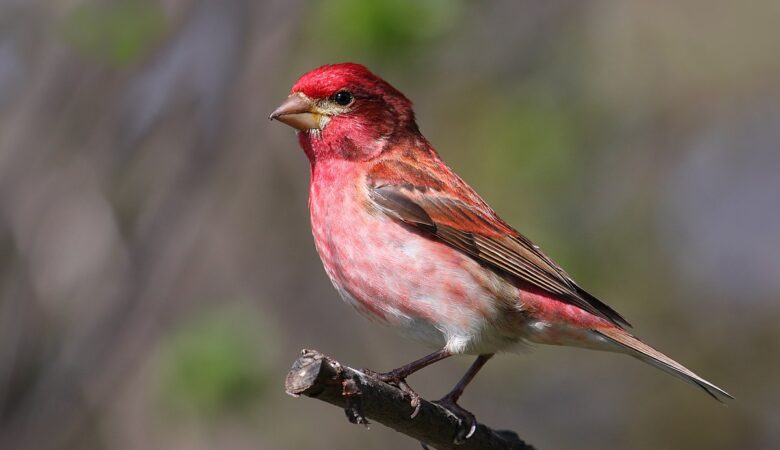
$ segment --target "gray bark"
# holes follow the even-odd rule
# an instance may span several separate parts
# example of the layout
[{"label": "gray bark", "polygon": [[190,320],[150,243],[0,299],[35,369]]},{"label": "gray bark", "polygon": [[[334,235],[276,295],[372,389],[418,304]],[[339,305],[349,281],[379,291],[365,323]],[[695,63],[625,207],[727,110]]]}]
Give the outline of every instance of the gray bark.
[{"label": "gray bark", "polygon": [[480,423],[472,436],[459,446],[452,441],[458,431],[459,419],[442,406],[422,399],[419,414],[414,418],[410,417],[413,410],[409,400],[399,388],[383,382],[358,370],[346,366],[315,350],[302,350],[301,356],[295,361],[285,380],[285,387],[288,394],[296,397],[303,395],[343,407],[350,422],[367,425],[369,418],[437,449],[532,450],[532,446],[522,441],[514,431],[494,430]]}]

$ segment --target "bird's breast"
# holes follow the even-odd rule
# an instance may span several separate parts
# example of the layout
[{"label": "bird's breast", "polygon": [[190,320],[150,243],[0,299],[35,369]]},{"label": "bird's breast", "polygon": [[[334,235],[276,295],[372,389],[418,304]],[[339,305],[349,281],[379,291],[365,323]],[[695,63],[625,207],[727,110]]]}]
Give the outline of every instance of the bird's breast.
[{"label": "bird's breast", "polygon": [[492,349],[518,341],[517,333],[502,329],[497,323],[506,323],[506,304],[516,313],[520,311],[516,290],[502,278],[459,251],[423,235],[388,217],[376,208],[370,200],[364,174],[355,165],[341,161],[333,161],[313,169],[310,191],[310,211],[314,240],[327,274],[344,299],[364,315],[374,320],[398,328],[406,334],[436,346],[449,346],[452,350],[473,352],[487,350],[478,347],[477,342]]}]

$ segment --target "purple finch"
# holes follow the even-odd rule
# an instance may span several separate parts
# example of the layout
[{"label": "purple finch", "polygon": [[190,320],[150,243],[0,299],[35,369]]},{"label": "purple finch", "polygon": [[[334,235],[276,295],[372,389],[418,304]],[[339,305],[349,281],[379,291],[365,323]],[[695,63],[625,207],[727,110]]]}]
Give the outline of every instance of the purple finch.
[{"label": "purple finch", "polygon": [[437,348],[436,352],[378,377],[402,387],[417,404],[419,399],[404,381],[408,375],[434,362],[456,354],[478,355],[477,359],[455,388],[439,402],[461,417],[468,433],[474,430],[475,418],[456,403],[466,385],[495,352],[519,350],[530,343],[574,346],[628,354],[695,385],[717,399],[731,395],[638,339],[625,329],[630,325],[619,313],[580,287],[572,278],[533,243],[501,219],[485,201],[441,160],[438,154],[417,128],[411,102],[395,88],[359,64],[346,63],[322,66],[302,76],[292,88],[290,96],[270,116],[297,129],[299,142],[310,162],[311,175],[309,204],[314,242],[328,275],[343,299],[368,318]]}]

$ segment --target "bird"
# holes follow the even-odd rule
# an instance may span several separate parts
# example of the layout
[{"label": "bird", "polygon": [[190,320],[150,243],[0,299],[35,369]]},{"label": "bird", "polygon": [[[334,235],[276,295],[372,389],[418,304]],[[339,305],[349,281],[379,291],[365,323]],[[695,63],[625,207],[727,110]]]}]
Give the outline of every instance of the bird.
[{"label": "bird", "polygon": [[719,402],[733,396],[631,334],[626,318],[581,287],[575,280],[529,239],[506,223],[472,188],[448,166],[418,128],[411,102],[403,93],[359,63],[325,64],[302,75],[270,117],[296,129],[299,144],[310,162],[309,211],[314,242],[326,273],[342,298],[364,316],[434,348],[434,352],[388,372],[370,374],[403,390],[411,401],[413,418],[419,411],[420,396],[405,381],[414,372],[453,355],[476,355],[474,362],[453,389],[438,402],[461,420],[456,442],[462,442],[475,433],[476,417],[457,403],[465,388],[496,352],[518,352],[534,344],[571,346],[629,355],[701,388]]}]

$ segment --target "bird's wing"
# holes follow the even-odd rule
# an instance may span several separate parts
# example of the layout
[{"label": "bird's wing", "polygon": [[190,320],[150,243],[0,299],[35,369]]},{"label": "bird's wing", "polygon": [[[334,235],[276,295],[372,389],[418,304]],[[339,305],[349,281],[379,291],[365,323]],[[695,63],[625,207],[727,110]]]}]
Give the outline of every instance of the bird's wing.
[{"label": "bird's wing", "polygon": [[401,183],[369,177],[369,197],[382,212],[397,220],[414,227],[486,264],[550,293],[561,300],[577,306],[593,314],[604,318],[620,326],[631,326],[620,314],[578,286],[567,274],[528,239],[502,221],[491,209],[475,195],[461,198],[427,186],[420,186],[407,182]]}]

